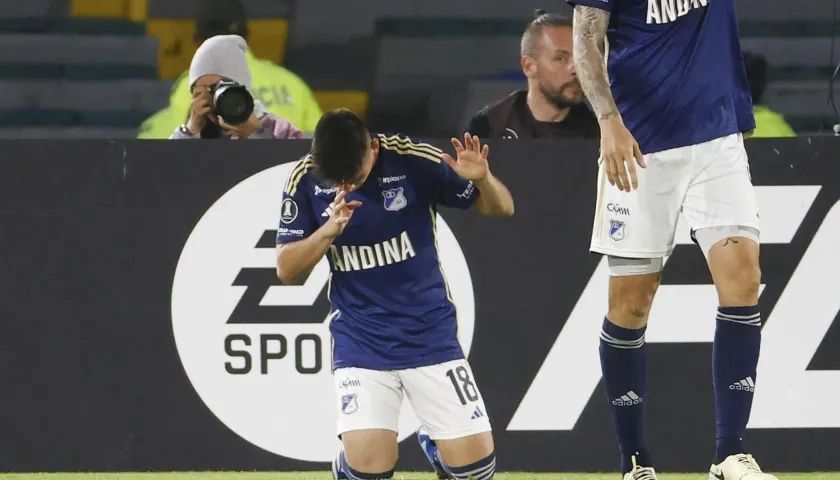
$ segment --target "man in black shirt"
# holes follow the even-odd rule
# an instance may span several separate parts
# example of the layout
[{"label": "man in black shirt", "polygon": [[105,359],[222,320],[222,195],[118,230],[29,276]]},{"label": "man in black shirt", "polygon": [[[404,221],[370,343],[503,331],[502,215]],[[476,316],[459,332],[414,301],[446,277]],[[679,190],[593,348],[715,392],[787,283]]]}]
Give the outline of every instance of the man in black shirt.
[{"label": "man in black shirt", "polygon": [[560,15],[547,13],[542,10],[536,10],[534,19],[528,24],[521,41],[521,65],[528,82],[528,91],[516,91],[492,105],[485,107],[472,118],[467,127],[467,131],[482,138],[598,138],[599,126],[596,118],[583,101],[583,91],[577,79],[572,53],[572,21]]}]

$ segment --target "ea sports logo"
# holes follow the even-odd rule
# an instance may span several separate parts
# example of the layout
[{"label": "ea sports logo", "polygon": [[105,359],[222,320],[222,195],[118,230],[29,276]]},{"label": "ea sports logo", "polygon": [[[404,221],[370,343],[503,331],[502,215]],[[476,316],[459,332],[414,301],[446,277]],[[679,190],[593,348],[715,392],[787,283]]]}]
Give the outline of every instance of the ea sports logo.
[{"label": "ea sports logo", "polygon": [[[294,163],[287,163],[263,171],[241,182],[216,201],[197,223],[185,245],[176,268],[172,290],[172,318],[175,343],[186,373],[199,396],[218,419],[234,432],[258,447],[285,457],[307,461],[330,462],[339,446],[336,436],[337,400],[330,368],[331,354],[326,291],[329,269],[326,259],[320,262],[301,286],[282,286],[275,276],[275,236],[280,220],[312,212],[300,212],[281,203],[282,189]],[[442,218],[438,217],[437,227],[440,256],[459,315],[458,328],[461,345],[467,354],[470,350],[474,327],[474,296],[467,263],[454,236]],[[400,441],[412,435],[420,424],[406,399],[400,417]]]}]

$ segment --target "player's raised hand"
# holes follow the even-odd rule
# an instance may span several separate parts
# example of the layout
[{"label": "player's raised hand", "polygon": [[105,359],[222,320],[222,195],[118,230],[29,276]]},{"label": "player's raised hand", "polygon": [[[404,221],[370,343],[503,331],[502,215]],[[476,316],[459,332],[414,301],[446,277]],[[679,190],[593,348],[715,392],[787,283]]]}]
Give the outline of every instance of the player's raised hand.
[{"label": "player's raised hand", "polygon": [[616,116],[601,122],[601,154],[609,182],[621,190],[628,192],[638,188],[638,178],[636,170],[637,163],[642,169],[646,167],[643,156],[635,139],[626,127],[620,117]]},{"label": "player's raised hand", "polygon": [[443,152],[442,156],[443,160],[461,177],[467,180],[480,181],[486,178],[489,173],[489,167],[487,159],[490,147],[486,144],[482,147],[478,137],[465,132],[464,137],[464,145],[454,136],[451,140],[456,152],[457,159]]},{"label": "player's raised hand", "polygon": [[344,185],[338,187],[334,200],[331,205],[332,212],[326,224],[330,225],[328,232],[331,236],[336,237],[342,233],[352,217],[354,210],[363,204],[357,200],[347,201],[346,197],[348,190]]}]

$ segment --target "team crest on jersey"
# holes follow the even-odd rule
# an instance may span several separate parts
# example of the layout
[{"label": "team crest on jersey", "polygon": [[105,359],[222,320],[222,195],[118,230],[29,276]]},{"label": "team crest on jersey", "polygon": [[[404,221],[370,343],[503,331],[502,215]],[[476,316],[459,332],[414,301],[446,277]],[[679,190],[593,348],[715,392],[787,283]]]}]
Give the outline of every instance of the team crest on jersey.
[{"label": "team crest on jersey", "polygon": [[610,225],[609,236],[615,241],[622,241],[625,237],[625,224],[623,221],[615,220],[610,220]]},{"label": "team crest on jersey", "polygon": [[399,211],[407,205],[407,200],[404,194],[404,187],[393,188],[382,192],[384,199],[384,208],[389,211]]},{"label": "team crest on jersey", "polygon": [[357,395],[356,393],[351,394],[341,395],[341,409],[342,413],[347,414],[352,414],[358,410]]}]

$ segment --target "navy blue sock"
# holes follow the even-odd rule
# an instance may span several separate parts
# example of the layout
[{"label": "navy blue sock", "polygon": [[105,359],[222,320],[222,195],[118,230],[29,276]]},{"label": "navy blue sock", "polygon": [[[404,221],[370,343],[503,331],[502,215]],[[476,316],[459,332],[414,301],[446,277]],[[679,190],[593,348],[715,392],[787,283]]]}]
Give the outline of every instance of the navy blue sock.
[{"label": "navy blue sock", "polygon": [[491,453],[490,455],[481,460],[469,465],[461,467],[451,467],[444,465],[445,471],[457,480],[488,480],[492,479],[495,473],[496,458],[495,453]]},{"label": "navy blue sock", "polygon": [[354,470],[347,462],[343,450],[339,456],[339,462],[340,470],[346,475],[349,480],[382,480],[391,479],[394,473],[393,469],[387,472],[377,473],[365,473]]},{"label": "navy blue sock", "polygon": [[628,473],[632,468],[631,457],[635,456],[637,465],[647,467],[654,467],[645,443],[645,407],[644,400],[646,392],[646,345],[644,341],[645,326],[639,329],[628,329],[617,326],[605,318],[600,339],[600,355],[604,386],[607,394],[613,422],[619,445],[622,473]]},{"label": "navy blue sock", "polygon": [[719,463],[731,454],[744,453],[743,439],[750,414],[755,386],[756,371],[759,355],[762,325],[759,307],[757,305],[740,307],[719,307],[718,311],[713,348],[713,374],[716,414],[716,456],[715,463]]}]

